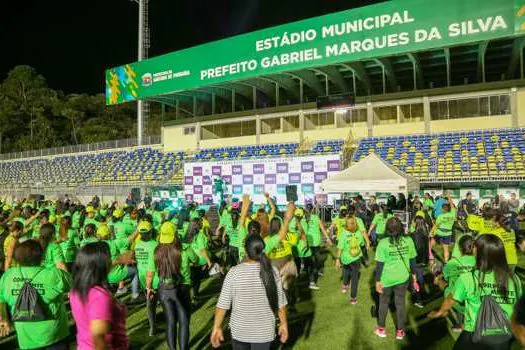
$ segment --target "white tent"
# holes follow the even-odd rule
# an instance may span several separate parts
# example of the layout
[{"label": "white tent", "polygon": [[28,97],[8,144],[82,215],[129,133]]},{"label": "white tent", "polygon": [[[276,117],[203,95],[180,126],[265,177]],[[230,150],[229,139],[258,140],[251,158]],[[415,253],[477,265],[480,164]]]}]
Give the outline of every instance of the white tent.
[{"label": "white tent", "polygon": [[416,178],[404,173],[395,167],[389,164],[374,154],[367,156],[367,157],[325,180],[323,182],[321,186],[325,193],[362,192],[379,192],[402,193],[407,194],[419,190],[419,182]]}]

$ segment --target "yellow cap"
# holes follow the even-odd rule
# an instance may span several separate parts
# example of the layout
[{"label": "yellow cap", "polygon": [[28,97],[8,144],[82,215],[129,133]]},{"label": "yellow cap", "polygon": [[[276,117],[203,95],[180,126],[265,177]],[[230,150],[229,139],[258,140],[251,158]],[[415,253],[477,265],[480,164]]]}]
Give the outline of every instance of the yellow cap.
[{"label": "yellow cap", "polygon": [[339,210],[342,211],[343,210],[347,210],[348,209],[346,205],[342,205]]},{"label": "yellow cap", "polygon": [[90,205],[87,205],[85,211],[86,209],[86,213],[90,213],[94,212],[94,207]]},{"label": "yellow cap", "polygon": [[304,209],[302,208],[296,208],[294,212],[294,216],[303,217],[304,215]]},{"label": "yellow cap", "polygon": [[4,204],[3,206],[3,210],[6,211],[11,210],[11,206],[8,204]]},{"label": "yellow cap", "polygon": [[146,221],[142,221],[138,224],[137,231],[140,232],[148,232],[152,230],[152,226],[150,222]]},{"label": "yellow cap", "polygon": [[55,223],[57,218],[56,217],[55,215],[50,215],[48,221],[49,223],[53,224]]},{"label": "yellow cap", "polygon": [[424,218],[425,218],[425,214],[422,210],[418,210],[420,211],[417,211],[415,216],[418,217],[418,216]]},{"label": "yellow cap", "polygon": [[124,211],[122,209],[118,208],[114,210],[112,215],[114,215],[112,216],[118,219],[124,216]]},{"label": "yellow cap", "polygon": [[171,222],[166,222],[161,225],[160,230],[159,239],[159,243],[164,244],[168,244],[173,242],[175,235],[176,229],[175,225]]},{"label": "yellow cap", "polygon": [[102,239],[107,238],[110,234],[110,230],[108,226],[104,224],[102,225],[100,225],[97,230],[97,236]]}]

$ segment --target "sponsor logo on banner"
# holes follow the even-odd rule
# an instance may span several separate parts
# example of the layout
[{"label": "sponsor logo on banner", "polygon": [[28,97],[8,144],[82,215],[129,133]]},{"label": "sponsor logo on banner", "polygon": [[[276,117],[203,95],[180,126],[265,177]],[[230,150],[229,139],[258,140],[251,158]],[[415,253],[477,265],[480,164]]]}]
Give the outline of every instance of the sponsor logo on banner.
[{"label": "sponsor logo on banner", "polygon": [[278,163],[277,166],[277,173],[288,173],[288,164],[286,163]]},{"label": "sponsor logo on banner", "polygon": [[203,179],[203,185],[211,185],[212,183],[212,181],[210,177],[208,176],[204,176]]},{"label": "sponsor logo on banner", "polygon": [[313,172],[314,170],[314,162],[310,161],[306,162],[302,162],[301,165],[301,171],[304,172]]},{"label": "sponsor logo on banner", "polygon": [[184,180],[185,185],[193,185],[193,176],[186,176],[185,175]]},{"label": "sponsor logo on banner", "polygon": [[194,194],[202,194],[203,192],[203,187],[200,185],[195,185],[194,188]]},{"label": "sponsor logo on banner", "polygon": [[315,183],[320,183],[324,181],[327,177],[327,173],[325,172],[316,172],[314,175],[314,179]]},{"label": "sponsor logo on banner", "polygon": [[306,194],[313,194],[314,192],[314,188],[313,184],[302,184],[302,192]]},{"label": "sponsor logo on banner", "polygon": [[264,169],[264,164],[253,164],[253,174],[264,174],[265,168]]},{"label": "sponsor logo on banner", "polygon": [[144,73],[141,78],[142,82],[142,86],[147,87],[152,85],[153,79],[152,74],[150,73]]},{"label": "sponsor logo on banner", "polygon": [[242,165],[233,165],[232,168],[232,174],[235,175],[241,175],[242,173]]},{"label": "sponsor logo on banner", "polygon": [[289,183],[292,184],[297,184],[301,183],[301,174],[299,173],[291,173],[293,174],[289,174]]},{"label": "sponsor logo on banner", "polygon": [[242,194],[243,192],[243,186],[241,185],[233,185],[232,190],[234,195],[235,194]]},{"label": "sponsor logo on banner", "polygon": [[338,160],[328,160],[327,163],[327,167],[328,171],[340,171],[340,161]]},{"label": "sponsor logo on banner", "polygon": [[193,202],[193,194],[185,194],[185,198],[186,202]]},{"label": "sponsor logo on banner", "polygon": [[264,192],[264,185],[254,185],[254,193],[257,194],[263,194]]},{"label": "sponsor logo on banner", "polygon": [[212,166],[212,175],[219,176],[223,175],[222,174],[222,167],[220,166]]},{"label": "sponsor logo on banner", "polygon": [[213,201],[213,196],[208,194],[204,194],[203,197],[203,203],[205,204],[209,204],[207,203],[211,204]]},{"label": "sponsor logo on banner", "polygon": [[280,194],[286,194],[286,185],[277,185],[277,193]]},{"label": "sponsor logo on banner", "polygon": [[226,184],[231,184],[232,182],[232,176],[230,175],[224,175],[222,178]]},{"label": "sponsor logo on banner", "polygon": [[193,175],[196,176],[202,176],[202,167],[198,166],[199,167],[194,167],[193,170]]},{"label": "sponsor logo on banner", "polygon": [[253,175],[244,175],[243,178],[243,184],[253,184]]},{"label": "sponsor logo on banner", "polygon": [[276,184],[276,175],[274,174],[266,174],[265,177],[265,184]]}]

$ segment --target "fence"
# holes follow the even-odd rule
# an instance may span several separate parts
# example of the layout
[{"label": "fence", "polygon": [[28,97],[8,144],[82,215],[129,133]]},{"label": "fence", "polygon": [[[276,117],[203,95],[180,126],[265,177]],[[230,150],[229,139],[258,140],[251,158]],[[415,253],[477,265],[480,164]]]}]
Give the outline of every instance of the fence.
[{"label": "fence", "polygon": [[[132,139],[115,140],[97,143],[76,145],[59,147],[44,149],[0,154],[0,160],[7,160],[27,158],[40,157],[55,155],[68,154],[84,152],[90,152],[102,150],[132,147],[138,146],[137,138],[130,138]],[[153,136],[148,136],[143,138],[143,146],[152,145],[157,145],[161,143],[161,136],[157,135]]]}]

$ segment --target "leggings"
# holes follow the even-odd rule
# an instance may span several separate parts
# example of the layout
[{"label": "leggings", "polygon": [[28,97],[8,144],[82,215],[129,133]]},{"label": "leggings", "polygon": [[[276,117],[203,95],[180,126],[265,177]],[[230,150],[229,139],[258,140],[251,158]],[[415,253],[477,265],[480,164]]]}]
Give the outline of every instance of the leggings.
[{"label": "leggings", "polygon": [[313,256],[309,256],[311,257],[305,257],[301,258],[302,262],[308,276],[310,284],[311,283],[315,283],[317,282],[318,270],[315,268],[315,264]]},{"label": "leggings", "polygon": [[251,343],[241,342],[234,339],[232,339],[232,349],[235,350],[270,350],[271,342],[263,343]]},{"label": "leggings", "polygon": [[322,269],[322,263],[321,248],[319,247],[311,247],[312,252],[313,268],[312,273],[313,275],[310,280],[312,283],[312,279],[313,277],[313,282],[317,283],[318,277],[319,277],[319,273]]},{"label": "leggings", "polygon": [[408,287],[408,283],[403,283],[391,287],[387,287],[383,288],[383,293],[379,297],[380,301],[379,306],[378,319],[378,323],[379,327],[385,327],[386,316],[388,312],[390,302],[390,298],[393,292],[396,311],[396,329],[404,329],[406,316],[405,295]]},{"label": "leggings", "polygon": [[146,300],[146,304],[148,316],[148,321],[151,333],[152,332],[153,332],[155,328],[156,318],[156,311],[158,300],[158,294],[154,293],[151,298],[147,298]]},{"label": "leggings", "polygon": [[475,344],[472,339],[473,333],[467,331],[463,331],[460,335],[455,344],[452,350],[468,350],[472,349],[487,350],[507,350],[511,348],[511,343],[507,342],[490,346],[480,346],[480,344]]},{"label": "leggings", "polygon": [[177,338],[177,324],[179,324],[178,334],[179,336],[178,341],[180,350],[184,350],[189,349],[189,335],[190,331],[189,324],[189,318],[185,308],[179,298],[179,293],[178,288],[169,288],[163,285],[159,285],[159,300],[162,306],[166,321],[166,329],[168,346],[170,350],[176,350]]},{"label": "leggings", "polygon": [[354,299],[357,297],[357,293],[359,280],[359,272],[361,265],[360,259],[352,263],[342,266],[343,270],[343,285],[347,285],[351,282],[351,298]]}]

